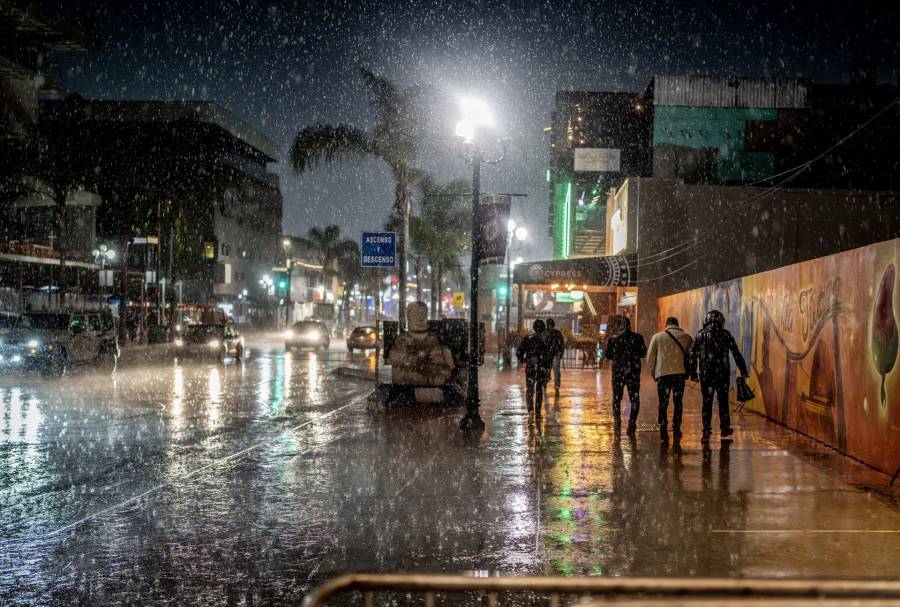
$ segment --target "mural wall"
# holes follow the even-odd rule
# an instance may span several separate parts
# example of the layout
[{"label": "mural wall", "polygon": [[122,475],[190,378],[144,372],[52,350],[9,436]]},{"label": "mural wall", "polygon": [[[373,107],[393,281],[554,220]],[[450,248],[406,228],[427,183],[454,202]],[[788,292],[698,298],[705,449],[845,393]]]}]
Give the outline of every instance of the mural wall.
[{"label": "mural wall", "polygon": [[900,467],[900,372],[897,368],[898,334],[895,296],[900,252],[900,238],[659,299],[659,319],[676,315],[685,329],[696,333],[707,309],[718,308],[726,315],[729,330],[733,333],[751,368],[751,385],[758,397],[747,405],[777,421],[837,447],[891,475]]}]

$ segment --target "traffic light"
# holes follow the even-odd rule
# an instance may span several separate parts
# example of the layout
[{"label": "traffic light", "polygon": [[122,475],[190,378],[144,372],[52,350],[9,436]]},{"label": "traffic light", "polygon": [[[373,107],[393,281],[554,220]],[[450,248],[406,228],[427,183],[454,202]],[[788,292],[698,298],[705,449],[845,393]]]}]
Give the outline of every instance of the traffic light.
[{"label": "traffic light", "polygon": [[499,285],[496,289],[498,299],[506,299],[507,295],[507,288],[505,284],[501,285]]},{"label": "traffic light", "polygon": [[289,278],[286,272],[280,272],[275,274],[274,281],[275,291],[279,296],[283,296],[287,295],[289,288]]}]

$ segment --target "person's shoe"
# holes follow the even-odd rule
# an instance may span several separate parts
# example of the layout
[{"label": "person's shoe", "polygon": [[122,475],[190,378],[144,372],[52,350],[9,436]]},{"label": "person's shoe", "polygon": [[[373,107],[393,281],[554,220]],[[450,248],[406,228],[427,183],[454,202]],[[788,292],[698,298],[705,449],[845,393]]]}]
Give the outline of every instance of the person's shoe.
[{"label": "person's shoe", "polygon": [[541,418],[542,416],[541,409],[539,408],[537,408],[535,412],[535,418]]},{"label": "person's shoe", "polygon": [[560,391],[560,387],[558,386],[557,386],[554,388],[555,396],[559,396]]},{"label": "person's shoe", "polygon": [[701,441],[708,442],[709,440],[711,435],[711,431],[709,430],[703,430],[701,439],[703,440]]},{"label": "person's shoe", "polygon": [[731,437],[734,433],[734,432],[733,428],[728,428],[721,430],[720,435],[721,438]]},{"label": "person's shoe", "polygon": [[673,438],[676,442],[677,441],[681,440],[682,436],[682,431],[681,433],[680,429],[677,429],[673,431]]},{"label": "person's shoe", "polygon": [[664,426],[660,428],[660,439],[662,442],[666,442],[669,440],[669,436],[667,428]]},{"label": "person's shoe", "polygon": [[631,436],[633,436],[636,432],[636,424],[629,422],[626,433]]},{"label": "person's shoe", "polygon": [[527,406],[527,411],[530,412],[532,411],[533,407],[531,403],[528,403]]}]

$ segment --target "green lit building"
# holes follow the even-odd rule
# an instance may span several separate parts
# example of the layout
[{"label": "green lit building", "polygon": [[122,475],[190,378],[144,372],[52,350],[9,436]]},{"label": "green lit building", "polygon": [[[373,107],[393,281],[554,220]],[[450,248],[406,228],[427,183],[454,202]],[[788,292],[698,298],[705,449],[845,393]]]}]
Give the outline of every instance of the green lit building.
[{"label": "green lit building", "polygon": [[627,176],[645,176],[649,173],[652,117],[652,107],[636,93],[618,92],[563,91],[557,93],[550,131],[550,167],[547,172],[550,195],[550,230],[556,259],[597,256],[606,254],[606,200],[608,191],[619,187]]}]

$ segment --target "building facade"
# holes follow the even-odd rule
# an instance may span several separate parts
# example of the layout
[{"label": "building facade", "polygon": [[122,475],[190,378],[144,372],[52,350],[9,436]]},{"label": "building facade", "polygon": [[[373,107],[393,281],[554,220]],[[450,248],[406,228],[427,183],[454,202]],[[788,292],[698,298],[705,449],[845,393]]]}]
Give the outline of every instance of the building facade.
[{"label": "building facade", "polygon": [[606,247],[605,219],[606,192],[619,186],[626,175],[647,175],[650,167],[650,140],[653,108],[637,93],[618,92],[564,91],[557,93],[550,134],[550,165],[546,176],[550,191],[550,234],[553,240],[555,258],[584,257],[602,254]]},{"label": "building facade", "polygon": [[[237,317],[249,316],[254,300],[262,295],[260,281],[280,260],[282,201],[277,177],[267,167],[277,160],[277,149],[263,134],[211,102],[127,101],[86,100],[71,94],[66,99],[44,102],[41,109],[41,122],[54,133],[70,133],[58,153],[87,158],[92,168],[88,181],[104,201],[97,210],[96,223],[100,241],[115,243],[121,250],[136,237],[154,236],[158,242],[153,285],[148,285],[158,303],[217,304]],[[134,297],[132,291],[141,285],[128,285],[121,294],[126,300]]]}]

